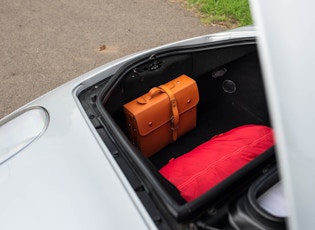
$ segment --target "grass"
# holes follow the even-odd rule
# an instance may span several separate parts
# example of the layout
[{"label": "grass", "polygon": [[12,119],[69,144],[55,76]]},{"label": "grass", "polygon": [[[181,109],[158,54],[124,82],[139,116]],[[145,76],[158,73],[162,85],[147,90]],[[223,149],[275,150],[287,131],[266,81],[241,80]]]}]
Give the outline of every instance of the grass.
[{"label": "grass", "polygon": [[235,27],[243,26],[252,24],[252,20],[248,0],[186,0],[190,8],[197,9],[200,13],[202,22],[208,24],[218,24],[226,26],[230,28]]}]

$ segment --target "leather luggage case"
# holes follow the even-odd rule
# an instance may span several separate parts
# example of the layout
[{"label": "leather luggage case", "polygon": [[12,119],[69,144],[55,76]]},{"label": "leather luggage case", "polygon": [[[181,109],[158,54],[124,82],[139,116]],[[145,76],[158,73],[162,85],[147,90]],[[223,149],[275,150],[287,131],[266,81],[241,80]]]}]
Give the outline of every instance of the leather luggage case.
[{"label": "leather luggage case", "polygon": [[197,84],[194,80],[185,75],[181,75],[167,83],[153,88],[147,93],[136,99],[124,105],[124,111],[128,128],[129,136],[132,142],[145,156],[149,157],[189,131],[196,127],[196,107],[199,101],[199,96]]}]

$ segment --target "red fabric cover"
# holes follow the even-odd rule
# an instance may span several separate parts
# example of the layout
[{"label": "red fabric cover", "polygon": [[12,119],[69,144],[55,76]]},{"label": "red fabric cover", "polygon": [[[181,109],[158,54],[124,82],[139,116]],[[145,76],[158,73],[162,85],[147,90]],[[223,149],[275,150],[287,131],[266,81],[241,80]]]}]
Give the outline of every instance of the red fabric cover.
[{"label": "red fabric cover", "polygon": [[160,169],[160,173],[168,180],[178,188],[183,198],[187,201],[191,201],[198,197],[216,185],[269,148],[274,145],[272,129],[268,127],[259,125],[245,125],[233,129],[225,133],[214,136],[213,138],[197,147],[191,151],[175,159],[170,160],[170,162]]}]

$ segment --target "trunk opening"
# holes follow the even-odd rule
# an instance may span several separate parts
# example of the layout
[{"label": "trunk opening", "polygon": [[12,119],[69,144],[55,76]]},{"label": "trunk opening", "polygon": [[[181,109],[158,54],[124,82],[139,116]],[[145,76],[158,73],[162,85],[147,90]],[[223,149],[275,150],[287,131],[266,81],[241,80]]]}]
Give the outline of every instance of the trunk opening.
[{"label": "trunk opening", "polygon": [[[223,42],[208,46],[186,47],[167,50],[140,58],[119,70],[108,82],[104,83],[105,87],[99,94],[96,105],[101,117],[95,126],[108,146],[112,139],[117,160],[132,185],[135,180],[128,175],[131,171],[125,171],[124,166],[133,168],[139,184],[133,185],[140,198],[145,190],[160,210],[167,209],[166,217],[168,220],[175,218],[175,222],[184,224],[197,219],[208,226],[223,227],[228,225],[228,210],[230,204],[244,194],[253,182],[276,164],[274,147],[268,150],[206,193],[191,202],[186,202],[180,195],[178,190],[160,174],[159,170],[173,158],[177,158],[217,135],[242,125],[251,124],[271,126],[255,39]],[[149,158],[144,157],[132,144],[128,137],[127,127],[123,108],[124,104],[146,93],[153,87],[166,83],[183,74],[195,80],[198,86],[200,99],[197,108],[197,127],[153,155]]]}]

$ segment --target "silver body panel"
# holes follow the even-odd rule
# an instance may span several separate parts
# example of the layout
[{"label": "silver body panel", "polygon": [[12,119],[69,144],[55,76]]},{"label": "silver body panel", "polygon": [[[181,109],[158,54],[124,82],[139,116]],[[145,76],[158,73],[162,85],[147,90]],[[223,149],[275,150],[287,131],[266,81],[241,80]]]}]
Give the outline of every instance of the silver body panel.
[{"label": "silver body panel", "polygon": [[315,219],[313,215],[315,212],[315,198],[314,194],[315,188],[314,180],[315,158],[314,150],[315,122],[314,116],[315,112],[315,102],[313,82],[314,82],[314,71],[315,33],[313,27],[308,25],[314,22],[315,18],[313,10],[315,5],[313,1],[301,0],[303,1],[273,1],[269,0],[259,1],[252,0],[251,4],[253,11],[256,25],[258,29],[259,47],[259,51],[263,66],[264,78],[266,83],[267,95],[269,99],[269,105],[276,134],[279,160],[285,195],[287,199],[289,211],[289,223],[290,229],[312,229],[315,224]]},{"label": "silver body panel", "polygon": [[141,54],[168,47],[204,43],[241,37],[252,37],[256,35],[251,27],[243,31],[228,32],[219,34],[200,37],[164,46],[151,50],[129,56],[100,67],[85,74],[67,83],[26,105],[17,111],[1,120],[0,125],[9,120],[22,110],[34,107],[42,107],[49,113],[49,124],[44,133],[37,139],[9,160],[0,165],[0,217],[1,229],[109,229],[156,229],[155,225],[105,145],[90,122],[76,96],[84,89],[113,74],[122,64]]}]

